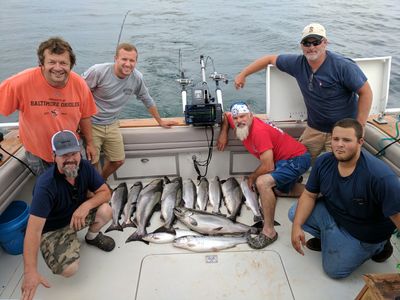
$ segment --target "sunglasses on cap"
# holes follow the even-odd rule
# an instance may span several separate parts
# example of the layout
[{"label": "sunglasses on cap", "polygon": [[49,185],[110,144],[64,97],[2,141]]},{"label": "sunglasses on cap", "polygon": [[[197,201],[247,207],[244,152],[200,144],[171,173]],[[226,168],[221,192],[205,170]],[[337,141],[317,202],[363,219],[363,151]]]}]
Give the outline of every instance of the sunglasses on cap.
[{"label": "sunglasses on cap", "polygon": [[301,42],[301,44],[305,47],[311,47],[312,44],[315,47],[320,45],[324,39],[323,38],[318,40],[312,41],[308,41],[306,40]]}]

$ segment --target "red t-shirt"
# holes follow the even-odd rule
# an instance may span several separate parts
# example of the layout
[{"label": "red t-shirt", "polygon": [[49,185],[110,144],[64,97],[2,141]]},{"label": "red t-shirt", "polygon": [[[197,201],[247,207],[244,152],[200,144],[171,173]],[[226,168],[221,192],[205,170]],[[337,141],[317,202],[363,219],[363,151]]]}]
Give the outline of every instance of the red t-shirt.
[{"label": "red t-shirt", "polygon": [[[261,154],[266,151],[272,149],[273,153],[274,162],[281,160],[286,160],[298,156],[303,155],[307,150],[305,146],[280,129],[270,124],[266,123],[258,118],[254,117],[248,136],[242,143],[249,152],[259,159]],[[235,128],[234,122],[231,114],[226,114],[228,117],[229,124],[231,128]]]},{"label": "red t-shirt", "polygon": [[97,109],[91,92],[86,83],[78,74],[71,72],[67,83],[64,88],[55,88],[48,84],[41,71],[40,67],[36,67],[24,71],[13,76],[1,83],[0,88],[0,113],[6,116],[19,109],[19,132],[21,141],[26,150],[48,162],[53,162],[53,156],[51,146],[51,138],[56,131],[65,130],[69,130],[76,132],[81,119],[90,117],[96,113]]}]

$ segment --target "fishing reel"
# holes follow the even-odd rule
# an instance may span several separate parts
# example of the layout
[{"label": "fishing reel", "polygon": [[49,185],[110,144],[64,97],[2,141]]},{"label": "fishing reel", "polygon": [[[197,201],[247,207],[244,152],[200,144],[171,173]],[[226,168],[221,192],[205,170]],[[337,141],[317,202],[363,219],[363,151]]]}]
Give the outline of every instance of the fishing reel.
[{"label": "fishing reel", "polygon": [[219,73],[215,72],[211,74],[210,74],[209,78],[210,78],[217,82],[221,81],[226,84],[228,84],[228,78],[227,80],[226,75]]}]

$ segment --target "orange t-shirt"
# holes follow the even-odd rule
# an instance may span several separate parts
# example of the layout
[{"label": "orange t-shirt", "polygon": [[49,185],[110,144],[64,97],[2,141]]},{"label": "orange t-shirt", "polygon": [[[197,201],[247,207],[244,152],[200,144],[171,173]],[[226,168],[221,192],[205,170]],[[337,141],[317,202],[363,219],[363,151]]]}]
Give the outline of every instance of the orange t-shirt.
[{"label": "orange t-shirt", "polygon": [[7,116],[16,110],[20,110],[19,117],[19,130],[20,138],[26,150],[48,162],[53,162],[53,155],[51,147],[51,137],[58,131],[67,129],[76,132],[81,119],[89,117],[95,114],[97,110],[92,94],[85,81],[77,74],[71,71],[67,84],[64,88],[55,88],[48,84],[41,71],[40,67],[35,67],[19,73],[2,82],[0,86],[0,113]]}]

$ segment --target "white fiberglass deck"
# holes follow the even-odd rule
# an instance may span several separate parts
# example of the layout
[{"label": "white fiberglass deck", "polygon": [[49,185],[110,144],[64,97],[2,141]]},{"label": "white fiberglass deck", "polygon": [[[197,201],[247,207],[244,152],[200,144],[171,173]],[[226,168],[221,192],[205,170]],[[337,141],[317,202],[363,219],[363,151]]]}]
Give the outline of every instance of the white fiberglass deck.
[{"label": "white fiberglass deck", "polygon": [[[159,245],[153,244],[147,245],[141,242],[132,242],[125,245],[125,240],[133,232],[134,228],[128,228],[121,232],[109,232],[116,242],[116,248],[110,253],[105,253],[82,242],[80,269],[76,275],[68,279],[52,274],[39,256],[39,271],[51,282],[51,288],[38,287],[35,299],[55,299],[59,300],[70,299],[193,299],[315,299],[354,299],[364,284],[362,273],[395,273],[400,258],[399,249],[400,239],[392,238],[396,249],[391,258],[384,263],[367,262],[349,277],[342,280],[332,280],[322,272],[320,253],[305,249],[305,257],[300,255],[292,248],[290,238],[291,224],[287,217],[287,211],[295,199],[279,198],[277,206],[276,219],[281,225],[276,228],[279,234],[278,240],[263,250],[251,250],[246,244],[216,253],[196,253],[174,247],[170,244]],[[19,299],[23,270],[22,255],[12,256],[0,251],[0,299]],[[250,224],[252,219],[251,211],[243,206],[241,215],[238,220]],[[153,215],[149,232],[159,226],[159,211]],[[178,221],[176,227],[185,228]],[[209,262],[216,259],[218,263],[210,264]],[[83,241],[84,231],[79,236]]]}]

